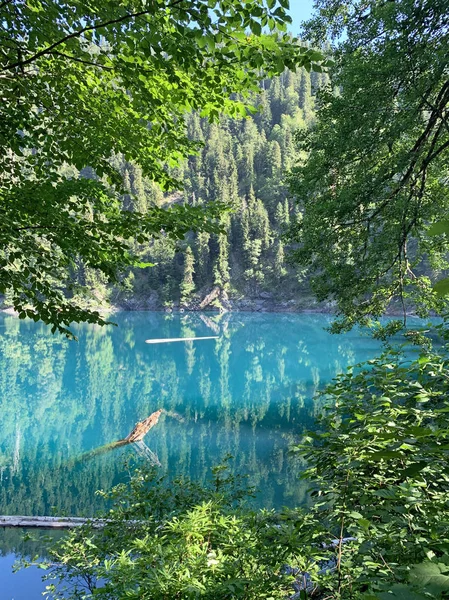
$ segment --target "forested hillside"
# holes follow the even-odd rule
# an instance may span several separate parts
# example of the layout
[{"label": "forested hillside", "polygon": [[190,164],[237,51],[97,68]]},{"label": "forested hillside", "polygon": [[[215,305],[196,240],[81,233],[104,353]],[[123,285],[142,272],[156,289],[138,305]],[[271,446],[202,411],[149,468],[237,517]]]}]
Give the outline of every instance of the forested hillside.
[{"label": "forested hillside", "polygon": [[315,94],[318,88],[326,83],[327,75],[299,69],[297,73],[286,70],[282,76],[262,83],[259,102],[262,110],[250,118],[233,119],[226,116],[212,124],[194,113],[187,117],[189,138],[203,143],[202,149],[181,167],[174,168],[171,174],[183,182],[184,190],[165,196],[158,187],[143,178],[140,169],[120,157],[116,158],[130,193],[124,198],[125,208],[142,211],[154,204],[161,206],[181,202],[196,205],[215,200],[223,201],[232,206],[232,211],[224,217],[224,234],[216,235],[205,232],[189,235],[183,243],[177,245],[167,238],[155,240],[151,245],[142,245],[137,249],[142,261],[155,264],[152,268],[130,270],[123,281],[123,288],[108,289],[100,283],[94,271],[88,271],[80,264],[79,283],[95,290],[94,302],[108,298],[111,303],[127,308],[148,308],[180,306],[195,307],[217,285],[222,292],[212,303],[226,305],[229,300],[241,308],[261,308],[268,303],[287,307],[294,297],[306,303],[311,301],[300,270],[288,268],[282,233],[291,220],[300,217],[289,195],[284,176],[295,161],[295,132],[310,126],[314,117]]}]

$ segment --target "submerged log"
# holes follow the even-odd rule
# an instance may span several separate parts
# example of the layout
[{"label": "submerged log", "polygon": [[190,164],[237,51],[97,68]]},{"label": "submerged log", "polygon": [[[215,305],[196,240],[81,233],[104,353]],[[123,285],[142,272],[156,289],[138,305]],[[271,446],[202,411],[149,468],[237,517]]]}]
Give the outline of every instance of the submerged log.
[{"label": "submerged log", "polygon": [[158,458],[157,454],[153,452],[148,448],[143,440],[133,443],[132,447],[139,456],[146,459],[150,464],[154,466],[160,467],[162,466]]},{"label": "submerged log", "polygon": [[[87,525],[97,529],[104,527],[109,523],[114,524],[114,519],[105,519],[74,517],[42,516],[18,516],[0,516],[0,528],[14,528],[12,527],[29,528],[58,529],[70,529]],[[139,520],[125,520],[120,522],[121,525],[126,525],[134,528],[136,525],[145,524],[145,521]]]},{"label": "submerged log", "polygon": [[62,517],[40,516],[0,516],[0,527],[6,527],[35,528],[68,529],[81,526],[90,523],[95,527],[102,527],[105,521],[92,519],[76,517]]},{"label": "submerged log", "polygon": [[201,313],[199,316],[202,321],[216,334],[219,335],[220,333],[220,326],[207,316]]}]

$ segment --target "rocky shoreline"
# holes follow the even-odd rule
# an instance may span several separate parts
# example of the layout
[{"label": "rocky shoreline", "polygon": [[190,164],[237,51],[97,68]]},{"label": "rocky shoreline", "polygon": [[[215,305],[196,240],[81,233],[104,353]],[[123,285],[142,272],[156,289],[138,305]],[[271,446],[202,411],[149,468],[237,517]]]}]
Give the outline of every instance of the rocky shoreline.
[{"label": "rocky shoreline", "polygon": [[[256,296],[248,297],[241,294],[231,294],[217,286],[215,286],[193,296],[189,302],[182,303],[176,302],[164,303],[155,292],[147,296],[122,297],[112,304],[106,302],[88,305],[84,307],[105,314],[121,311],[138,312],[136,311],[173,312],[254,312],[336,314],[336,303],[332,301],[326,302],[319,302],[310,294],[299,295],[294,298],[287,298],[277,295],[273,292],[263,291]],[[386,313],[386,316],[402,316],[402,306],[391,305]],[[0,302],[0,312],[15,315],[19,314],[12,307]],[[412,309],[406,315],[412,317],[417,316]]]},{"label": "rocky shoreline", "polygon": [[[256,296],[249,297],[241,295],[232,295],[217,286],[205,291],[201,294],[196,294],[188,303],[177,303],[163,304],[155,293],[145,298],[134,297],[127,299],[123,299],[114,306],[112,310],[139,311],[194,312],[200,311],[233,312],[258,312],[299,313],[336,314],[337,307],[335,301],[318,302],[310,293],[287,299],[272,292],[262,291]],[[385,313],[386,316],[403,316],[402,304],[392,304]],[[411,306],[406,315],[412,317],[417,316]]]},{"label": "rocky shoreline", "polygon": [[274,293],[263,291],[254,297],[238,296],[231,295],[217,286],[201,294],[195,295],[189,302],[164,304],[160,300],[156,294],[143,298],[134,297],[127,299],[123,299],[115,305],[115,310],[135,311],[148,310],[152,311],[181,312],[211,311],[222,312],[281,312],[288,313],[303,312],[332,313],[336,309],[333,302],[321,303],[317,302],[312,296],[308,295],[288,299],[276,297]]}]

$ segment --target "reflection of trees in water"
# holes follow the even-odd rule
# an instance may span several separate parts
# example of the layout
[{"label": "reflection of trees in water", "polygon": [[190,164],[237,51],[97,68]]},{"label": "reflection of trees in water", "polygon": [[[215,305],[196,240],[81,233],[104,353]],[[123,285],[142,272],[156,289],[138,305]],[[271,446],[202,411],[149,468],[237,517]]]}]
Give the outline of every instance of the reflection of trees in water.
[{"label": "reflection of trees in water", "polygon": [[29,560],[34,559],[38,554],[42,560],[49,558],[45,550],[48,546],[50,542],[55,542],[63,536],[65,532],[56,530],[51,531],[47,530],[28,530],[13,528],[3,528],[1,535],[0,548],[0,556],[4,556],[12,553],[19,557]]},{"label": "reflection of trees in water", "polygon": [[[108,488],[124,476],[123,460],[136,456],[129,448],[79,464],[74,460],[85,452],[125,436],[135,424],[159,408],[181,414],[183,421],[167,416],[148,435],[144,442],[170,475],[186,475],[203,481],[210,467],[228,453],[233,454],[235,469],[250,474],[252,483],[261,488],[265,505],[301,502],[303,491],[298,485],[297,475],[301,465],[288,454],[288,446],[304,428],[312,427],[317,408],[312,398],[316,390],[350,362],[361,360],[349,338],[330,337],[322,328],[328,318],[321,316],[271,315],[173,315],[143,313],[116,315],[120,328],[78,327],[79,343],[72,343],[52,335],[41,325],[6,316],[1,319],[0,353],[1,357],[0,382],[2,421],[0,444],[0,500],[3,514],[42,514],[50,512],[52,506],[68,514],[91,514],[101,503],[92,493],[99,488]],[[186,337],[211,335],[220,335],[219,340],[148,346],[143,342],[150,337]]]}]

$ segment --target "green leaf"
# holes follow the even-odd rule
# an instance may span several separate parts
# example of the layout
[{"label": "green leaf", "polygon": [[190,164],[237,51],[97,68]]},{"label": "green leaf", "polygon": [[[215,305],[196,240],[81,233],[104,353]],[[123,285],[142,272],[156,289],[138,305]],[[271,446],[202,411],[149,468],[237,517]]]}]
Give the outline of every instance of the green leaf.
[{"label": "green leaf", "polygon": [[391,489],[383,489],[377,490],[373,492],[374,495],[385,499],[394,499],[396,498],[396,494],[395,490],[390,488]]},{"label": "green leaf", "polygon": [[409,581],[415,586],[430,592],[440,594],[440,593],[449,591],[449,577],[447,574],[449,571],[449,567],[444,564],[427,561],[413,567],[409,576]]},{"label": "green leaf", "polygon": [[421,471],[427,466],[427,462],[421,461],[423,462],[418,462],[411,465],[401,472],[402,477],[410,477],[414,475],[415,475]]},{"label": "green leaf", "polygon": [[436,292],[438,296],[446,296],[449,292],[449,277],[440,280],[436,283],[434,284],[433,288],[435,292]]},{"label": "green leaf", "polygon": [[395,584],[390,587],[388,591],[375,593],[374,598],[377,600],[425,600],[426,596],[422,595],[415,591],[410,587],[404,584]]},{"label": "green leaf", "polygon": [[435,236],[443,234],[449,234],[449,220],[443,220],[432,224],[429,228],[427,232],[429,236]]},{"label": "green leaf", "polygon": [[367,459],[372,460],[377,460],[375,461],[394,458],[401,458],[403,457],[403,453],[397,451],[383,450],[381,451],[375,452],[367,455]]},{"label": "green leaf", "polygon": [[353,519],[355,519],[359,520],[363,518],[363,514],[362,516],[359,512],[353,511],[351,512],[350,512],[348,516]]},{"label": "green leaf", "polygon": [[369,528],[371,524],[369,520],[363,518],[358,520],[358,524],[364,529],[368,529]]},{"label": "green leaf", "polygon": [[315,50],[309,50],[307,54],[308,54],[309,59],[312,61],[322,61],[324,57],[323,53],[321,51]]},{"label": "green leaf", "polygon": [[257,36],[260,36],[262,32],[262,28],[260,23],[258,21],[252,20],[250,23],[250,28],[253,34]]}]

